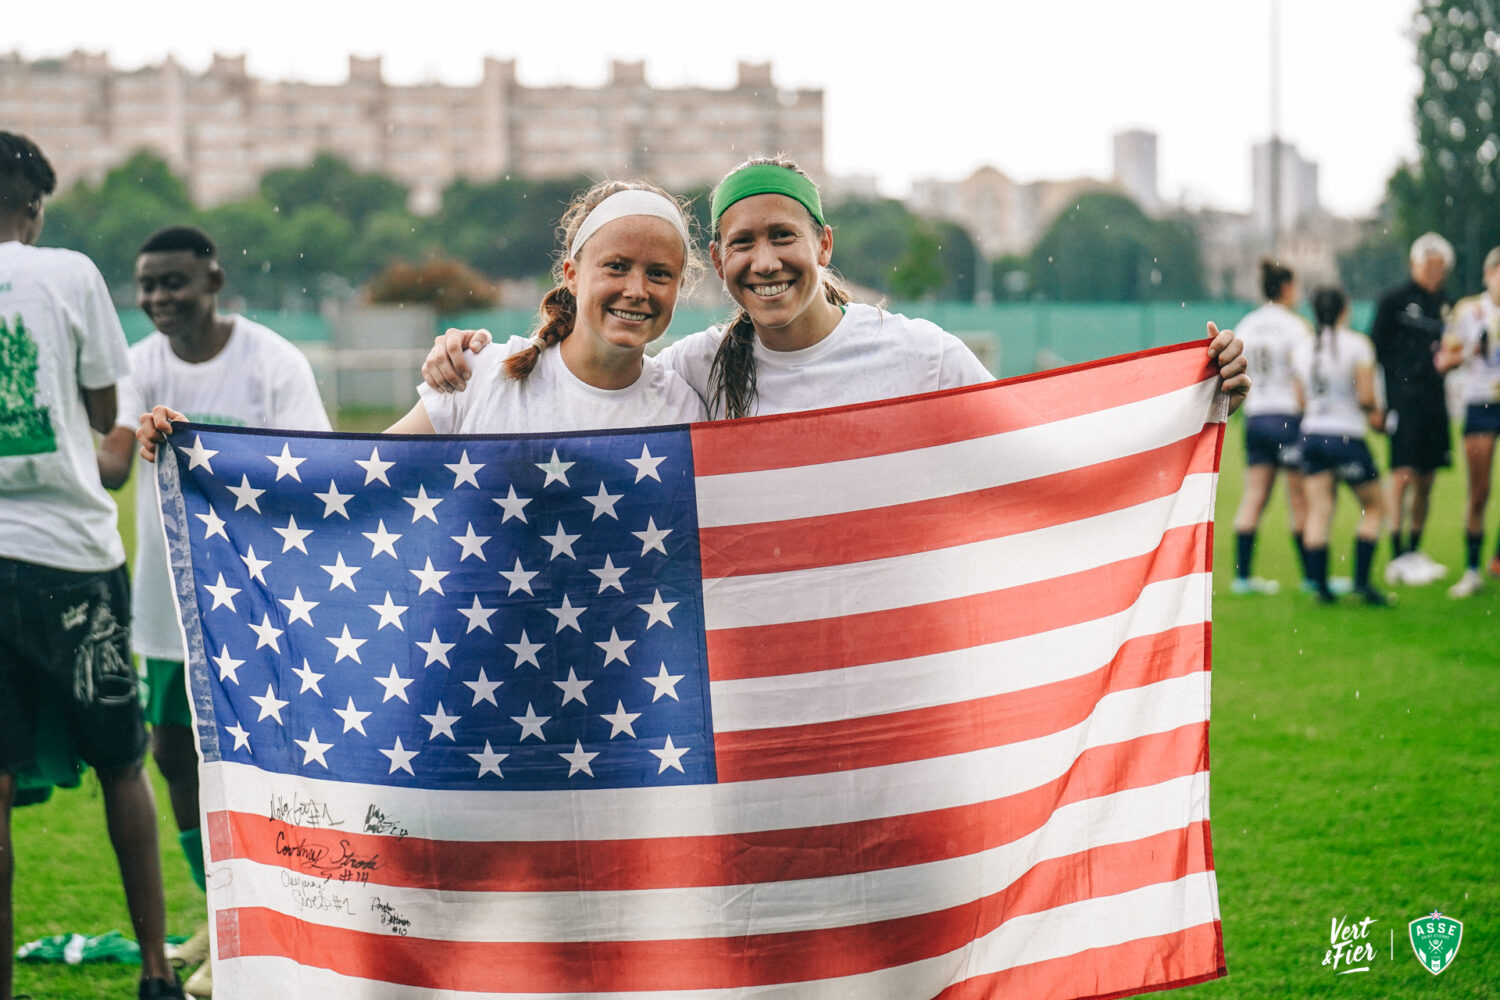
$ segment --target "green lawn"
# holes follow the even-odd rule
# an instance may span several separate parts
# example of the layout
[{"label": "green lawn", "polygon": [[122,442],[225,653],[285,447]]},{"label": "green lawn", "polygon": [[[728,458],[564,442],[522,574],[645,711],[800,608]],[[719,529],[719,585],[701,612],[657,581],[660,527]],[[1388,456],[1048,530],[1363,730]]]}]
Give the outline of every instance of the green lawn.
[{"label": "green lawn", "polygon": [[[1378,610],[1355,604],[1319,607],[1299,592],[1279,491],[1262,531],[1257,572],[1281,580],[1284,592],[1274,597],[1237,598],[1227,594],[1234,542],[1230,522],[1240,489],[1241,436],[1238,421],[1230,428],[1219,495],[1216,576],[1220,584],[1214,624],[1213,829],[1229,976],[1177,994],[1209,1000],[1320,996],[1481,998],[1500,996],[1500,964],[1493,941],[1500,926],[1500,839],[1496,834],[1497,750],[1500,745],[1500,582],[1469,601],[1449,601],[1443,585],[1401,590],[1398,607]],[[16,918],[18,942],[63,931],[130,930],[105,834],[95,782],[15,815],[18,864]],[[135,970],[22,966],[16,992],[81,1000],[129,995]],[[1419,966],[1406,939],[1406,923],[1435,909],[1464,922],[1464,943],[1452,966],[1436,978]],[[202,896],[191,883],[158,785],[171,933],[186,934],[202,919]],[[1426,549],[1456,571],[1461,562],[1462,468],[1440,476]],[[1341,976],[1322,964],[1334,918],[1366,919],[1376,954],[1369,972]],[[1352,544],[1353,501],[1345,494],[1335,535],[1335,557],[1347,557]],[[358,429],[378,428],[382,417],[372,417]]]}]

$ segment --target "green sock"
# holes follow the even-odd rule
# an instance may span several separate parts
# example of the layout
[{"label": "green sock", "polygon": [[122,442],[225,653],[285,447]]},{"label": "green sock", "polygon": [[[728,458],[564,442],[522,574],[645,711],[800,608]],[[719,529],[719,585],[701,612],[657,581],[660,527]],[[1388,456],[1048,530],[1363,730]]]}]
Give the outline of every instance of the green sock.
[{"label": "green sock", "polygon": [[201,828],[180,831],[178,838],[195,882],[201,890],[206,890],[202,837]]}]

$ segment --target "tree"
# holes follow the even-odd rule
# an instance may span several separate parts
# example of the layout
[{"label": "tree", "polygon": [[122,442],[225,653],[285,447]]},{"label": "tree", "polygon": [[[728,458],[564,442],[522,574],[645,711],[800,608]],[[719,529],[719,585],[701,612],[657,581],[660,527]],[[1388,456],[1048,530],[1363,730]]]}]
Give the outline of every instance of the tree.
[{"label": "tree", "polygon": [[1060,215],[1032,250],[1030,269],[1036,292],[1047,299],[1085,301],[1193,300],[1203,297],[1202,268],[1196,233],[1180,220],[1151,220],[1132,199],[1117,194],[1101,192],[1084,195],[1073,207]]},{"label": "tree", "polygon": [[955,239],[949,230],[940,230],[926,220],[914,215],[900,202],[888,199],[859,199],[842,202],[829,212],[829,217],[836,220],[834,263],[836,270],[852,282],[904,299],[918,299],[936,295],[949,281],[943,250],[945,239],[951,244]]},{"label": "tree", "polygon": [[502,278],[528,278],[548,273],[556,246],[556,228],[574,193],[586,189],[590,182],[583,177],[532,181],[512,177],[482,184],[462,179],[453,182],[444,192],[441,208],[431,224],[434,240],[446,254],[468,262],[484,274]]},{"label": "tree", "polygon": [[368,300],[374,303],[416,303],[432,305],[441,315],[491,307],[498,301],[497,291],[476,272],[463,263],[450,258],[433,257],[415,266],[404,261],[393,262],[370,282],[366,292]]},{"label": "tree", "polygon": [[362,228],[371,217],[379,213],[405,210],[408,192],[402,184],[385,176],[358,172],[342,159],[330,154],[319,154],[308,167],[275,169],[263,175],[259,187],[264,198],[281,213],[288,216],[308,207],[321,206],[345,218],[357,228]]},{"label": "tree", "polygon": [[1416,161],[1400,167],[1388,182],[1388,196],[1399,241],[1407,245],[1422,232],[1437,231],[1449,237],[1459,254],[1455,282],[1462,289],[1480,284],[1482,259],[1488,248],[1500,242],[1500,86],[1500,59],[1494,39],[1500,35],[1500,0],[1422,0],[1414,19],[1417,64],[1423,81],[1413,109],[1419,152]]}]

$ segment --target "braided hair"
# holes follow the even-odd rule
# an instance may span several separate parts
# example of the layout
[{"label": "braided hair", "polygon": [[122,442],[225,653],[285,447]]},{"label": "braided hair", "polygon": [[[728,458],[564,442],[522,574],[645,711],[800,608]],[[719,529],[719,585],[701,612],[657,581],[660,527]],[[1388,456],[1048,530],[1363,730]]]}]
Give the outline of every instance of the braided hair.
[{"label": "braided hair", "polygon": [[1321,352],[1323,335],[1325,330],[1330,332],[1329,346],[1330,356],[1336,357],[1336,329],[1339,321],[1348,305],[1348,296],[1342,289],[1334,286],[1324,286],[1315,290],[1311,299],[1316,325],[1312,369],[1313,381],[1317,382],[1318,360]]},{"label": "braided hair", "polygon": [[[715,354],[710,370],[709,379],[711,390],[708,409],[710,419],[750,416],[757,395],[755,362],[753,350],[755,339],[754,325],[748,313],[740,307],[726,326],[724,335]],[[851,297],[829,268],[824,268],[821,276],[826,300],[843,307],[851,302]],[[749,166],[775,165],[809,177],[794,161],[782,154],[774,156],[752,158],[734,167],[725,177],[732,175]],[[808,212],[810,223],[820,231],[822,225]],[[721,236],[716,221],[712,237],[716,242]]]},{"label": "braided hair", "polygon": [[[665,197],[682,211],[684,225],[688,226],[691,217],[683,203],[645,180],[599,182],[574,198],[564,213],[558,227],[560,248],[551,270],[554,285],[543,298],[539,310],[539,325],[533,333],[531,345],[507,357],[503,367],[506,376],[513,380],[523,380],[531,373],[544,349],[558,344],[572,332],[577,319],[578,303],[565,283],[564,266],[569,257],[568,250],[589,213],[605,199],[618,192],[628,190],[645,190]],[[705,268],[691,242],[684,249],[683,288],[690,289]]]}]

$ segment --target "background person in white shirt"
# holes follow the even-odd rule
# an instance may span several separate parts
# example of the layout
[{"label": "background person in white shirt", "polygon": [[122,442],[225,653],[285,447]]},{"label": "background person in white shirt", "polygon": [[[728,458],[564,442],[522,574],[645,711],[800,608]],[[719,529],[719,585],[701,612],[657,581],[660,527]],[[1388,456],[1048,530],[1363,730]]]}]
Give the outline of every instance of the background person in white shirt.
[{"label": "background person in white shirt", "polygon": [[1369,605],[1388,605],[1392,600],[1370,584],[1371,565],[1385,515],[1379,472],[1364,438],[1367,432],[1385,426],[1375,392],[1375,354],[1368,337],[1347,328],[1349,301],[1342,289],[1326,287],[1314,291],[1312,302],[1316,324],[1316,334],[1295,351],[1293,363],[1302,410],[1301,451],[1308,509],[1305,537],[1307,559],[1315,595],[1324,603],[1336,600],[1328,585],[1329,538],[1334,515],[1337,485],[1341,481],[1351,487],[1362,507],[1357,527],[1353,591]]}]

